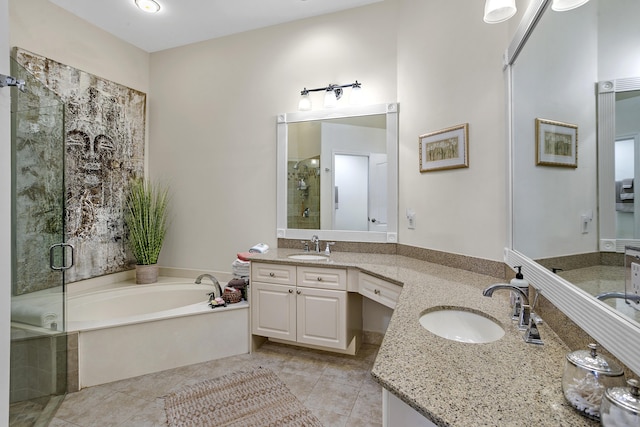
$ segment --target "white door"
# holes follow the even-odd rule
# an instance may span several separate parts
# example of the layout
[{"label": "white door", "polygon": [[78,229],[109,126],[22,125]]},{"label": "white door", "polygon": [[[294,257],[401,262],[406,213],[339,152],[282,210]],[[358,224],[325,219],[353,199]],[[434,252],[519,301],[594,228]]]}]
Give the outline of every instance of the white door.
[{"label": "white door", "polygon": [[334,177],[333,199],[334,225],[333,229],[338,230],[368,231],[368,226],[369,160],[368,155],[346,154],[334,153],[333,163]]},{"label": "white door", "polygon": [[388,163],[386,153],[371,153],[369,157],[369,225],[369,231],[374,231],[387,232],[387,169]]}]

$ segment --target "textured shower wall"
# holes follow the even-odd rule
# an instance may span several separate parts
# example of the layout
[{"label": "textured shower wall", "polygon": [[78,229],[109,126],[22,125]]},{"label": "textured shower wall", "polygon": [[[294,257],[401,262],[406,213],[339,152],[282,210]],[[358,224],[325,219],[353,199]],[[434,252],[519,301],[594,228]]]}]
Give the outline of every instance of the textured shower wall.
[{"label": "textured shower wall", "polygon": [[[133,261],[125,242],[126,238],[122,210],[126,189],[131,178],[144,175],[144,151],[146,94],[21,49],[16,49],[16,60],[44,85],[49,88],[63,100],[65,113],[64,125],[65,129],[65,228],[66,240],[75,247],[75,266],[66,272],[66,280],[70,282],[130,269]],[[44,284],[18,280],[18,294],[49,287]],[[47,225],[39,223],[35,217],[32,227],[36,229],[44,229]],[[38,151],[32,148],[20,155],[39,156]],[[28,241],[23,244],[40,249],[37,241]],[[40,182],[44,177],[36,177]],[[32,266],[36,269],[43,266]]]}]

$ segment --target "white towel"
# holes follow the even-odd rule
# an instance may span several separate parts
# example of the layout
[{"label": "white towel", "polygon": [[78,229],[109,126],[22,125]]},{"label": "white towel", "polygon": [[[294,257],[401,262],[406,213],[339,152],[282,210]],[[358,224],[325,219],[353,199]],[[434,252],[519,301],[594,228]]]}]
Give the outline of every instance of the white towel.
[{"label": "white towel", "polygon": [[262,243],[258,243],[251,248],[250,247],[249,252],[258,253],[264,253],[268,252],[269,248],[270,247],[266,244]]},{"label": "white towel", "polygon": [[633,188],[633,183],[634,179],[632,178],[628,178],[630,179],[623,179],[622,182],[622,188],[625,189],[629,189]]},{"label": "white towel", "polygon": [[11,320],[13,321],[46,328],[51,328],[52,324],[58,322],[58,314],[50,311],[43,311],[43,307],[33,306],[29,306],[25,304],[12,307],[11,314]]},{"label": "white towel", "polygon": [[626,193],[622,192],[621,194],[620,192],[620,199],[623,200],[634,200],[634,193]]}]

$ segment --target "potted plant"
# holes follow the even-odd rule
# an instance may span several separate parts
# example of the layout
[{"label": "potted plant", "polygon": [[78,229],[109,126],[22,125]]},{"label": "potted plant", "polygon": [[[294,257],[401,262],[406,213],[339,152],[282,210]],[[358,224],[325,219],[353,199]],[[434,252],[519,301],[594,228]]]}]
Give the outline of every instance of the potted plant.
[{"label": "potted plant", "polygon": [[158,273],[157,261],[163,244],[167,229],[167,222],[168,188],[155,184],[142,178],[131,179],[129,190],[127,194],[124,219],[129,231],[129,244],[137,262],[136,269],[136,283],[141,284],[157,283]]}]

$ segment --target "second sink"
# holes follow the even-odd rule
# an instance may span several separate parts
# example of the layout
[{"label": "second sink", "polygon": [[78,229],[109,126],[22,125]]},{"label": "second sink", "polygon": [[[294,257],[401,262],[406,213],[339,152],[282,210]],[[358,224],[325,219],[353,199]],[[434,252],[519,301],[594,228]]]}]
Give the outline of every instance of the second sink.
[{"label": "second sink", "polygon": [[311,261],[316,260],[314,261],[325,260],[329,258],[325,255],[319,254],[310,254],[304,253],[306,254],[299,254],[289,255],[288,258],[298,260],[307,260]]},{"label": "second sink", "polygon": [[495,341],[504,336],[504,331],[502,327],[492,320],[480,314],[462,309],[450,308],[443,308],[427,312],[422,315],[419,320],[421,325],[429,331],[439,336],[447,339],[465,343],[485,343]]}]

